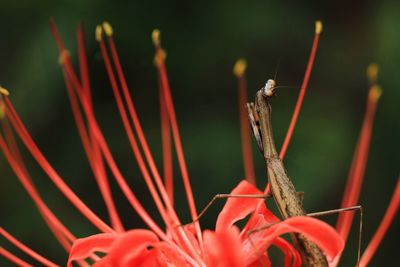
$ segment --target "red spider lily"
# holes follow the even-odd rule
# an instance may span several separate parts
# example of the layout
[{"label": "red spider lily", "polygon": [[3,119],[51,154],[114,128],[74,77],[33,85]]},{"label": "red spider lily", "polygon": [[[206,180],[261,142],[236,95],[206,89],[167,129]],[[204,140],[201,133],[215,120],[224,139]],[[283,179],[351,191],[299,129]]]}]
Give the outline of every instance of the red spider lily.
[{"label": "red spider lily", "polygon": [[[280,236],[286,233],[301,233],[320,247],[331,265],[335,265],[339,260],[348,231],[352,218],[339,219],[337,230],[322,221],[306,216],[290,218],[282,221],[272,214],[262,198],[229,198],[217,219],[215,230],[201,230],[186,164],[165,65],[165,54],[161,47],[159,31],[153,31],[153,40],[156,50],[155,62],[158,70],[164,165],[163,180],[150,150],[127,85],[112,35],[113,31],[107,22],[96,28],[96,36],[119,111],[130,145],[157,209],[163,220],[164,226],[158,225],[143,207],[128,184],[115,161],[94,114],[88,71],[82,25],[78,29],[78,37],[80,78],[71,64],[70,57],[59,36],[55,25],[51,21],[51,28],[60,51],[60,61],[75,121],[91,168],[108,210],[110,225],[96,215],[71,189],[49,163],[37,146],[8,98],[8,90],[0,89],[3,132],[0,136],[0,146],[11,167],[34,202],[45,221],[69,256],[68,267],[74,262],[85,267],[89,258],[96,266],[271,266],[267,251],[272,244],[277,247],[285,254],[285,266],[301,266],[301,258],[297,249]],[[78,239],[69,231],[43,201],[30,176],[15,141],[14,131],[40,166],[63,194],[101,233]],[[373,118],[379,91],[374,85],[370,92],[366,117],[351,170],[343,204],[347,206],[356,204],[366,159]],[[173,203],[172,148],[171,138],[173,139],[193,224],[183,225],[176,213]],[[147,225],[149,229],[125,229],[116,209],[109,183],[110,178],[114,178],[132,207]],[[268,190],[268,185],[263,192],[252,185],[255,179],[252,164],[248,130],[242,127],[244,155],[247,181],[241,181],[231,193],[235,195],[261,195]],[[321,25],[317,24],[316,34],[301,92],[281,155],[283,158],[293,131],[304,96],[316,51]],[[399,182],[382,227],[361,262],[367,264],[398,208],[400,193]],[[45,266],[58,266],[20,242],[5,230],[0,227],[0,234],[20,249]],[[1,247],[0,253],[18,266],[31,266]],[[245,102],[244,68],[238,75],[242,90],[240,101]],[[251,215],[244,227],[240,230],[235,223]],[[242,126],[246,117],[241,113]],[[105,254],[101,258],[99,252]]]}]

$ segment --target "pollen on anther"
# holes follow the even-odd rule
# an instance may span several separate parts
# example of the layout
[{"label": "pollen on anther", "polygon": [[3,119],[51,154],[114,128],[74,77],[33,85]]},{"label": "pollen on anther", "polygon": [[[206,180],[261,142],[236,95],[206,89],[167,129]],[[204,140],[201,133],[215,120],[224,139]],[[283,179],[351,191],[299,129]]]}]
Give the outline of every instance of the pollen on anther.
[{"label": "pollen on anther", "polygon": [[378,101],[382,93],[382,89],[379,85],[376,85],[372,86],[369,92],[369,96],[368,97],[372,100],[376,102],[377,101]]},{"label": "pollen on anther", "polygon": [[377,79],[379,71],[379,66],[375,63],[371,63],[367,68],[367,76],[369,83],[371,83],[372,84],[377,82]]},{"label": "pollen on anther", "polygon": [[[0,96],[0,119],[3,119],[5,116],[6,115],[4,102],[1,98]],[[0,86],[0,95],[9,96],[9,94],[10,94],[8,90]]]},{"label": "pollen on anther", "polygon": [[161,60],[165,61],[167,56],[167,54],[165,50],[164,49],[160,49],[160,55],[156,54],[154,57],[154,62],[155,66],[159,66],[160,62],[160,60]]},{"label": "pollen on anther", "polygon": [[236,77],[240,77],[243,76],[244,72],[245,72],[247,67],[247,63],[245,59],[241,58],[239,59],[238,59],[234,66],[233,71],[233,72]]},{"label": "pollen on anther", "polygon": [[95,38],[97,42],[100,42],[102,39],[102,35],[103,29],[102,29],[101,25],[97,25],[96,27],[95,34]]},{"label": "pollen on anther", "polygon": [[0,120],[4,118],[5,116],[5,112],[6,114],[5,110],[5,106],[3,101],[0,101]]},{"label": "pollen on anther", "polygon": [[58,60],[59,64],[62,65],[64,64],[67,58],[67,56],[68,58],[70,54],[68,50],[64,49],[60,54]]},{"label": "pollen on anther", "polygon": [[106,35],[108,36],[112,36],[113,34],[113,29],[111,25],[106,21],[102,23],[103,28]]},{"label": "pollen on anther", "polygon": [[155,46],[159,46],[160,44],[160,30],[158,29],[154,29],[152,33],[152,39],[153,43]]},{"label": "pollen on anther", "polygon": [[7,96],[9,96],[9,94],[10,94],[8,90],[3,87],[0,86],[0,94]]},{"label": "pollen on anther", "polygon": [[315,30],[316,34],[320,34],[322,32],[323,26],[322,22],[319,20],[315,22]]}]

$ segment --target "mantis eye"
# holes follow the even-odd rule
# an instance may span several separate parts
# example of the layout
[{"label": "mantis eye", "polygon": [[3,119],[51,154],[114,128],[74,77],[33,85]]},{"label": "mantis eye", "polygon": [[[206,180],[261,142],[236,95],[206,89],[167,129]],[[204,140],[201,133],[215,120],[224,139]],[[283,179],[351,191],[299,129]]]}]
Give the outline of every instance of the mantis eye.
[{"label": "mantis eye", "polygon": [[274,95],[276,83],[274,80],[270,79],[269,79],[266,84],[264,88],[264,95],[270,97]]}]

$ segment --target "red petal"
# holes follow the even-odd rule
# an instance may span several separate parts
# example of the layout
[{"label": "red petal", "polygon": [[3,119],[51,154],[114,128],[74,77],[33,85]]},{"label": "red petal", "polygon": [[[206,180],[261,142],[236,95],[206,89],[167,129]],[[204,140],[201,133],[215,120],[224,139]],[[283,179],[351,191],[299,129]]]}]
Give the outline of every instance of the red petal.
[{"label": "red petal", "polygon": [[[277,238],[274,242],[273,244],[279,248],[280,249],[281,249],[285,256],[285,267],[291,267],[289,266],[297,267],[301,267],[302,262],[301,257],[298,251],[289,242],[282,238]],[[292,259],[294,259],[293,261],[293,265],[291,265]]]},{"label": "red petal", "polygon": [[103,259],[98,266],[136,266],[143,262],[150,251],[146,248],[153,247],[159,240],[155,233],[148,230],[138,229],[129,231],[120,236],[113,244],[107,255]]},{"label": "red petal", "polygon": [[160,240],[158,238],[152,231],[139,229],[137,230],[132,230],[120,235],[110,234],[99,234],[76,240],[72,246],[68,261],[68,267],[72,267],[72,261],[86,258],[94,252],[96,251],[101,252],[108,253],[103,259],[96,263],[96,266],[118,266],[137,266],[137,262],[139,263],[145,260],[145,258],[149,253],[147,247],[152,246]]},{"label": "red petal", "polygon": [[[169,244],[165,242],[161,242],[156,245],[155,249],[160,252],[159,253],[158,260],[161,262],[166,264],[166,266],[186,266],[187,262],[181,254],[177,252],[178,251]],[[149,266],[147,265],[142,265],[145,266]]]},{"label": "red petal", "polygon": [[244,263],[245,256],[242,252],[241,247],[239,236],[239,232],[238,228],[234,227],[227,231],[221,232],[205,231],[203,236],[204,238],[204,242],[206,262],[206,266],[231,267],[236,267],[245,266]]},{"label": "red petal", "polygon": [[283,234],[294,232],[302,234],[317,245],[325,254],[329,262],[332,262],[340,253],[343,249],[344,245],[344,241],[332,227],[322,221],[309,217],[302,216],[300,217],[293,217],[273,225],[266,229],[260,231],[262,234],[262,238],[257,238],[256,242],[252,239],[253,244],[249,242],[248,246],[252,247],[253,253],[247,254],[249,255],[247,261],[249,263],[253,262],[258,255],[257,251],[265,251],[274,241],[277,237]]},{"label": "red petal", "polygon": [[78,239],[74,242],[69,254],[68,265],[70,267],[72,266],[72,261],[88,258],[92,253],[96,251],[103,252],[108,252],[118,235],[105,233],[106,234],[98,234],[94,235],[84,238]]},{"label": "red petal", "polygon": [[241,235],[245,234],[248,231],[252,229],[258,228],[264,225],[271,223],[278,222],[279,218],[274,215],[271,211],[267,209],[267,208],[264,201],[258,204],[258,205],[255,212],[253,214],[243,229]]},{"label": "red petal", "polygon": [[[279,221],[279,219],[268,210],[264,202],[258,204],[258,206],[256,210],[251,217],[243,229],[241,233],[241,240],[245,240],[247,237],[247,232],[250,230],[259,228],[265,225]],[[291,266],[292,259],[294,259],[292,266],[301,267],[301,257],[298,251],[288,242],[282,238],[278,238],[272,243],[280,249],[281,249],[285,256],[285,266],[287,267]],[[256,233],[251,236],[253,242],[257,243],[263,236],[262,230],[261,232]],[[262,262],[259,261],[263,259],[258,258],[251,266],[259,266]],[[247,247],[247,251],[251,249],[251,247]],[[246,251],[245,245],[243,248]],[[264,264],[260,266],[267,266]],[[267,257],[265,254],[263,257]]]},{"label": "red petal", "polygon": [[[216,224],[216,232],[228,231],[232,226],[236,222],[244,218],[249,214],[254,211],[259,203],[265,200],[258,198],[229,198],[226,203],[219,215]],[[231,194],[241,195],[258,194],[264,194],[259,190],[255,186],[244,180],[243,180],[232,190]]]},{"label": "red petal", "polygon": [[133,258],[128,261],[124,262],[124,266],[128,267],[131,266],[139,267],[144,266],[142,267],[152,266],[163,267],[178,266],[187,266],[188,264],[187,262],[181,254],[177,252],[177,250],[169,244],[165,242],[158,242],[153,248],[149,250],[150,249],[145,248],[140,252]]},{"label": "red petal", "polygon": [[271,262],[268,256],[264,254],[265,255],[263,255],[257,259],[252,263],[248,265],[245,266],[249,267],[269,267],[271,266]]}]

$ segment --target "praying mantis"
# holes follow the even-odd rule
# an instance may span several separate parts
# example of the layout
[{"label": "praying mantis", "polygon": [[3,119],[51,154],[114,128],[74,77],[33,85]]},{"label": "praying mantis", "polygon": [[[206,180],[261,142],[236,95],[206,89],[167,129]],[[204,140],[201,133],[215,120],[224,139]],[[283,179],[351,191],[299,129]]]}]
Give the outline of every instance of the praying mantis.
[{"label": "praying mantis", "polygon": [[[271,111],[270,100],[273,96],[275,92],[275,80],[269,79],[264,87],[259,90],[256,94],[255,104],[247,104],[249,114],[250,122],[260,150],[262,150],[266,165],[268,177],[273,197],[282,216],[286,218],[297,216],[302,216],[306,215],[303,205],[301,196],[296,190],[282,162],[279,157],[275,147],[271,126]],[[328,266],[327,259],[319,248],[313,243],[308,240],[303,236],[298,234],[293,234],[293,240],[299,248],[304,262],[306,266]],[[258,124],[255,118],[259,118]]]},{"label": "praying mantis", "polygon": [[[296,190],[276,149],[272,131],[271,116],[272,109],[270,103],[274,95],[277,87],[274,79],[269,79],[264,86],[256,94],[255,102],[246,104],[249,122],[254,136],[258,146],[264,158],[268,179],[270,186],[270,192],[266,194],[254,195],[243,195],[221,194],[216,195],[202,211],[194,222],[198,220],[212,204],[215,200],[223,198],[268,198],[273,197],[281,214],[284,219],[297,216],[319,216],[342,212],[358,210],[360,215],[358,246],[358,255],[356,267],[358,266],[360,258],[361,237],[362,227],[362,210],[361,206],[356,206],[307,214],[303,206],[303,193]],[[292,238],[302,257],[305,266],[328,266],[327,259],[321,250],[313,243],[300,234],[292,234]],[[313,46],[303,83],[305,88],[310,74],[318,40],[322,27],[321,22],[317,21]],[[242,62],[243,63],[235,65],[234,74],[238,77],[242,77],[246,64]],[[271,226],[266,225],[248,232],[249,237],[253,233],[263,230]]]},{"label": "praying mantis", "polygon": [[[250,124],[255,138],[260,150],[263,154],[265,162],[272,195],[281,214],[285,218],[297,216],[315,216],[353,210],[360,210],[360,216],[359,241],[357,267],[359,259],[361,238],[362,222],[362,210],[361,206],[356,206],[348,208],[333,210],[317,213],[307,214],[303,206],[303,192],[297,192],[276,150],[272,130],[271,115],[272,109],[270,103],[271,98],[275,95],[276,83],[273,79],[269,79],[264,87],[259,90],[256,94],[255,103],[248,103],[247,106]],[[305,266],[328,266],[327,260],[323,253],[315,244],[308,240],[304,236],[297,234],[293,234],[292,237],[302,256]]]},{"label": "praying mantis", "polygon": [[[269,79],[264,87],[261,88],[256,94],[255,103],[247,103],[248,119],[258,146],[264,157],[267,172],[268,180],[270,184],[271,192],[267,194],[251,195],[217,194],[202,211],[195,221],[199,220],[213,203],[215,200],[223,198],[268,198],[273,197],[278,208],[284,219],[296,216],[321,216],[341,212],[358,210],[360,214],[357,267],[359,262],[360,254],[362,223],[362,206],[356,206],[307,214],[303,206],[303,193],[297,191],[286,171],[285,167],[278,154],[276,149],[272,131],[271,114],[272,109],[270,104],[271,98],[275,95],[276,83],[273,79]],[[314,266],[319,267],[328,266],[327,259],[320,249],[315,244],[299,234],[292,234],[292,238],[302,257],[304,265],[308,267]],[[261,231],[269,227],[267,224],[266,226],[251,230],[248,234],[250,237],[253,232]]]}]

